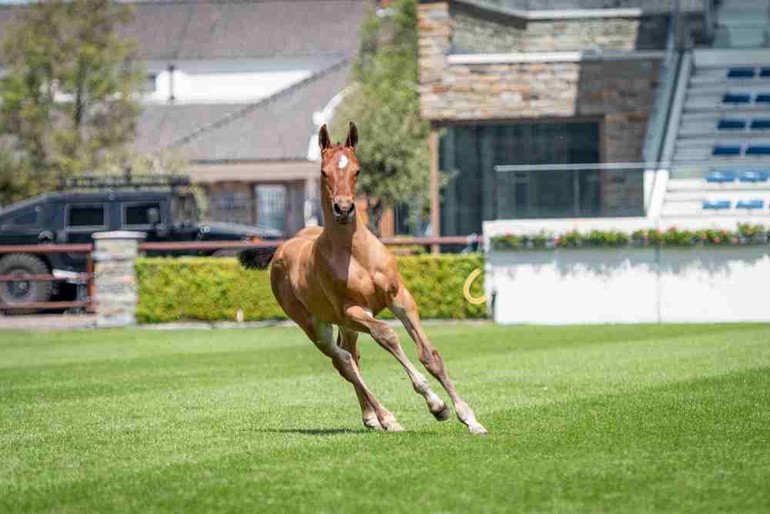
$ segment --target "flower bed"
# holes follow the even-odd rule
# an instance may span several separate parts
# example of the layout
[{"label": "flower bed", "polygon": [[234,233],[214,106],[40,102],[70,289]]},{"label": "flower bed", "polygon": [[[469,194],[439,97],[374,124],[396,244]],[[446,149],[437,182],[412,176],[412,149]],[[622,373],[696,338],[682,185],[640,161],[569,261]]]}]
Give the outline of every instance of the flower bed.
[{"label": "flower bed", "polygon": [[719,230],[715,229],[689,230],[674,228],[663,231],[656,229],[643,229],[631,233],[595,230],[588,232],[570,231],[560,235],[543,232],[533,235],[520,235],[510,234],[491,237],[492,249],[501,250],[551,249],[562,248],[613,248],[630,246],[635,247],[672,247],[750,245],[767,245],[770,238],[770,231],[761,225],[739,224],[736,230]]}]

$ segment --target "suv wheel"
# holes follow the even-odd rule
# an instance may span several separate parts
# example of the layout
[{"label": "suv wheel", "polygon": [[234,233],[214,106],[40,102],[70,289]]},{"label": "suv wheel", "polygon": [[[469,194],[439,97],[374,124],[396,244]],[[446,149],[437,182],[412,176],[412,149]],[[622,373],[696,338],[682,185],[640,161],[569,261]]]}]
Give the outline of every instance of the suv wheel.
[{"label": "suv wheel", "polygon": [[[0,283],[0,309],[5,305],[21,306],[28,304],[48,301],[52,295],[52,283],[48,281],[6,281]],[[33,255],[21,254],[11,254],[0,259],[0,275],[8,275],[15,276],[50,274],[49,269],[41,259]],[[19,312],[16,308],[10,313]]]}]

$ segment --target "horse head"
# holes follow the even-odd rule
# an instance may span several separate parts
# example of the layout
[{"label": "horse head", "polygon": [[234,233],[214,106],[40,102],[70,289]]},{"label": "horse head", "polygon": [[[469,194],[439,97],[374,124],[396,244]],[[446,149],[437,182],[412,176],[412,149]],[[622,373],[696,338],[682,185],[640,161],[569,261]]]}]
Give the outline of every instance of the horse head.
[{"label": "horse head", "polygon": [[318,138],[322,156],[321,171],[321,181],[324,192],[331,201],[331,207],[334,219],[337,223],[346,224],[353,221],[355,214],[355,193],[357,178],[360,171],[360,164],[355,154],[355,150],[358,140],[358,132],[355,124],[350,122],[347,136],[344,144],[332,145],[326,125],[321,126]]}]

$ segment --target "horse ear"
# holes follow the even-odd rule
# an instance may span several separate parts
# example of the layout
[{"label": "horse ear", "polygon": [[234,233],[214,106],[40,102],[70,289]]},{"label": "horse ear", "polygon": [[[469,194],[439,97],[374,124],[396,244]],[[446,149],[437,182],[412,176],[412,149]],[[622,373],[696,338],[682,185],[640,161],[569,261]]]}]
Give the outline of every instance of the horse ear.
[{"label": "horse ear", "polygon": [[319,129],[318,139],[319,145],[322,151],[330,147],[331,147],[331,141],[326,124],[325,124]]},{"label": "horse ear", "polygon": [[351,120],[349,127],[348,133],[346,139],[345,146],[354,149],[356,148],[358,141],[358,133],[356,125]]}]

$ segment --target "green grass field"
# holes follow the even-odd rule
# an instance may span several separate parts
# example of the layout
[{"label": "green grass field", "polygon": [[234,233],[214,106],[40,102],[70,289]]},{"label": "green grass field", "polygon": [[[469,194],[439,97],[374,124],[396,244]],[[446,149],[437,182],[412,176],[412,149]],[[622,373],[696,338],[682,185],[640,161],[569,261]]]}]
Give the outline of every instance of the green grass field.
[{"label": "green grass field", "polygon": [[[405,433],[374,433],[363,430],[353,390],[296,328],[195,331],[85,331],[50,333],[0,332],[0,512],[218,511],[269,512],[559,512],[588,511],[769,512],[770,506],[770,325],[550,327],[505,327],[449,324],[428,326],[428,332],[444,356],[455,382],[491,434],[486,437],[470,437],[455,419],[436,423],[396,362],[368,338],[362,338],[363,372],[371,388],[407,429]],[[414,346],[401,332],[403,344],[416,362]]]}]

